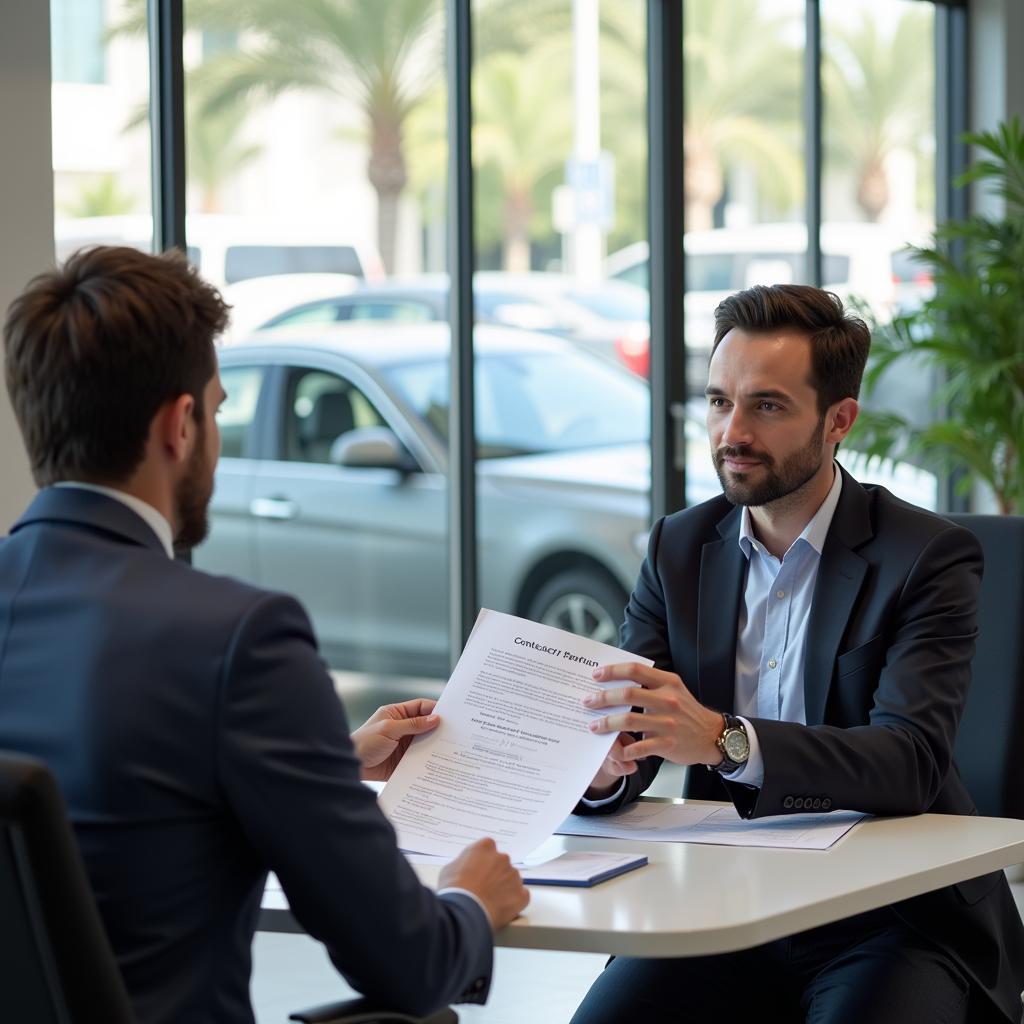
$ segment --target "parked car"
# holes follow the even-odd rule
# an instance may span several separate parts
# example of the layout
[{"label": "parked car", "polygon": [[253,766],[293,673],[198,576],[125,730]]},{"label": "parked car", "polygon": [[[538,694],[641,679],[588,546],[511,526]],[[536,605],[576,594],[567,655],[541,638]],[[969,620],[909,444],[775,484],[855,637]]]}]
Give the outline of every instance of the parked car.
[{"label": "parked car", "polygon": [[[326,659],[336,668],[441,676],[447,675],[447,439],[449,334],[445,324],[374,324],[269,332],[220,351],[221,377],[228,396],[220,415],[222,450],[211,509],[211,536],[193,553],[196,566],[296,594],[309,609]],[[557,338],[498,327],[480,326],[476,342],[478,521],[481,604],[613,643],[647,543],[649,477],[649,394],[646,382]],[[688,492],[692,503],[720,493],[703,430],[694,421],[688,430]],[[913,480],[897,492],[915,498]]]},{"label": "parked car", "polygon": [[[474,275],[475,315],[479,323],[497,324],[554,334],[606,358],[621,358],[624,345],[648,343],[649,296],[644,289],[622,282],[603,282],[598,285],[583,285],[567,275],[540,272],[519,274],[482,271]],[[353,293],[315,299],[288,307],[266,321],[263,327],[375,320],[403,323],[447,321],[449,285],[447,275],[422,275],[375,284],[366,284]]]},{"label": "parked car", "polygon": [[[687,374],[691,395],[702,389],[714,333],[714,310],[721,301],[735,291],[757,284],[795,283],[807,280],[805,265],[807,242],[806,226],[799,223],[777,223],[687,232],[683,239],[686,263],[685,333],[688,354]],[[880,225],[863,223],[825,223],[821,232],[823,285],[846,299],[854,296],[866,302],[876,317],[887,318],[897,297],[897,254],[904,249],[905,241]],[[608,256],[604,269],[610,281],[622,281],[646,289],[649,281],[649,244],[640,241]],[[649,352],[643,344],[633,345],[627,363],[633,371],[645,376],[649,368]]]},{"label": "parked car", "polygon": [[[190,260],[207,280],[219,288],[252,278],[304,273],[344,274],[367,280],[383,280],[384,274],[382,261],[372,246],[345,239],[336,226],[284,220],[195,213],[186,218],[187,252]],[[92,244],[119,244],[150,251],[152,247],[152,219],[141,214],[103,217],[60,219],[55,224],[56,257],[59,263],[81,246]]]}]

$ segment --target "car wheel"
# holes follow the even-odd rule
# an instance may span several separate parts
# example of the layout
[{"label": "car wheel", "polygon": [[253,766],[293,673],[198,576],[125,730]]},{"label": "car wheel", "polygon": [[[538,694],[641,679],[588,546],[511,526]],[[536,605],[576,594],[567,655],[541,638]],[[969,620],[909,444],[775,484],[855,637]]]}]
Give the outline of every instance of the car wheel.
[{"label": "car wheel", "polygon": [[622,590],[611,581],[592,571],[577,569],[559,573],[544,583],[529,604],[527,615],[529,619],[559,628],[606,644],[617,645],[619,627],[622,621],[626,597]]}]

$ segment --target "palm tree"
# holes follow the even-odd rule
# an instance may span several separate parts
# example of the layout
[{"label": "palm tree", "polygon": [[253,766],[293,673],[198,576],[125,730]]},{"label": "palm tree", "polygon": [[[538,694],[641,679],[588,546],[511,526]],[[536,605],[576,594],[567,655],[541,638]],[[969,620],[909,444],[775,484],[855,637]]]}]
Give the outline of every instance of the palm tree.
[{"label": "palm tree", "polygon": [[892,151],[900,149],[918,150],[928,134],[932,92],[931,29],[930,11],[906,11],[890,31],[880,25],[878,18],[864,11],[856,24],[832,23],[824,34],[827,52],[823,70],[824,82],[826,139],[829,155],[834,165],[853,167],[857,182],[856,198],[868,221],[877,221],[890,200],[889,184],[885,164]]},{"label": "palm tree", "polygon": [[246,97],[269,99],[291,90],[322,91],[358,105],[369,147],[367,176],[378,197],[377,221],[379,246],[386,268],[394,269],[398,201],[409,180],[403,139],[406,121],[440,73],[441,0],[249,0],[241,5],[232,0],[192,0],[189,7],[189,25],[243,32],[247,45],[235,51],[220,51],[203,64],[202,75],[209,97],[205,108],[209,113]]},{"label": "palm tree", "polygon": [[[759,191],[780,207],[800,200],[802,171],[799,131],[801,53],[794,43],[786,40],[794,19],[783,16],[765,16],[761,0],[687,0],[684,33],[685,116],[684,125],[684,198],[687,230],[711,228],[714,208],[724,194],[727,170],[743,165],[757,169]],[[603,5],[602,28],[610,79],[628,95],[621,103],[627,133],[644,129],[635,112],[641,108],[646,85],[644,32],[645,22],[634,1]]]},{"label": "palm tree", "polygon": [[239,104],[223,107],[212,113],[206,113],[199,102],[193,99],[187,109],[186,137],[187,176],[190,185],[198,185],[202,192],[201,213],[218,213],[221,209],[221,193],[224,183],[262,152],[261,145],[245,143],[240,137],[247,115],[245,107]]},{"label": "palm tree", "polygon": [[530,230],[535,211],[535,190],[541,179],[562,167],[572,145],[572,111],[566,59],[558,60],[558,51],[565,48],[541,47],[522,56],[498,52],[478,65],[474,78],[474,154],[481,169],[492,168],[498,176],[502,198],[503,242],[503,269],[510,271],[530,270]]}]

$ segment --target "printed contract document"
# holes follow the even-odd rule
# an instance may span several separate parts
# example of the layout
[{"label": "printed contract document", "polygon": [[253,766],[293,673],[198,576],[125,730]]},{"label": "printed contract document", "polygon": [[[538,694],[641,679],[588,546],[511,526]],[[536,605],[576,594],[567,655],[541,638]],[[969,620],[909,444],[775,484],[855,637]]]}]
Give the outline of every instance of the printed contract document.
[{"label": "printed contract document", "polygon": [[616,648],[545,625],[485,609],[480,614],[465,649],[436,707],[441,723],[435,731],[415,739],[380,795],[380,804],[396,829],[402,850],[455,857],[467,844],[488,835],[515,861],[524,859],[565,819],[596,774],[617,734],[599,735],[589,732],[589,722],[619,709],[590,710],[582,706],[582,697],[603,687],[590,676],[597,666],[625,662],[652,663]]}]

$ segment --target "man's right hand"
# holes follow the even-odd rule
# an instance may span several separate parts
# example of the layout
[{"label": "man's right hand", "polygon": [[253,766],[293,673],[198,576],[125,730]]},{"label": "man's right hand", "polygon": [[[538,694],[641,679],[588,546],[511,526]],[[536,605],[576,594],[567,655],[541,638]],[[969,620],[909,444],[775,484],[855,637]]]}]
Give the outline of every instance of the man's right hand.
[{"label": "man's right hand", "polygon": [[625,746],[635,742],[635,736],[624,731],[617,736],[608,754],[584,795],[586,799],[593,800],[605,799],[613,794],[620,786],[622,777],[633,774],[637,769],[637,761],[624,757],[623,752]]},{"label": "man's right hand", "polygon": [[479,898],[485,908],[493,929],[500,929],[513,920],[528,904],[530,897],[518,871],[512,867],[509,856],[498,852],[493,839],[485,837],[469,846],[441,871],[438,888],[460,888],[472,893]]}]

